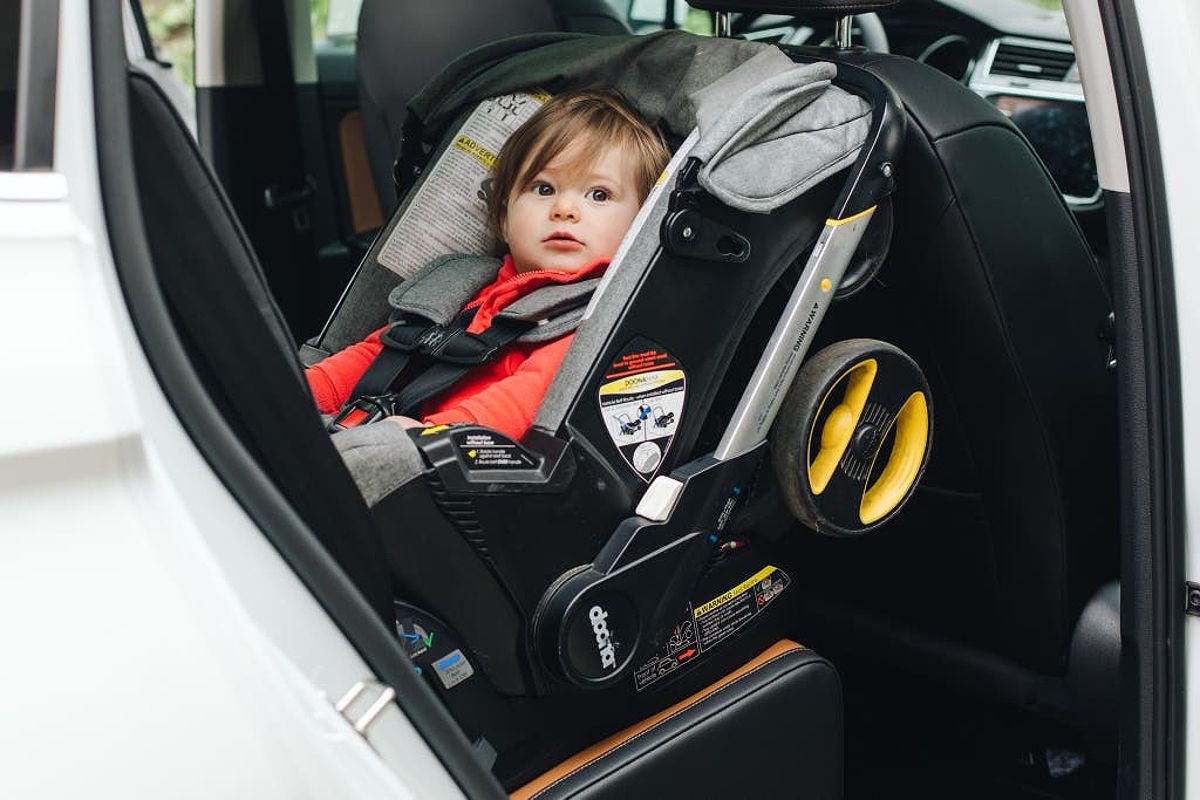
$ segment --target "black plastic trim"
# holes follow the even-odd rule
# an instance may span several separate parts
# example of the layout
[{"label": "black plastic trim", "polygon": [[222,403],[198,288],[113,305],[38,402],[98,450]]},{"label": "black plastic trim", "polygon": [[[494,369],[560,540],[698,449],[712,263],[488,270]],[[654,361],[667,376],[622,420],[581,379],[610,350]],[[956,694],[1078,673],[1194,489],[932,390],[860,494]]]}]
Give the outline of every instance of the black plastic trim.
[{"label": "black plastic trim", "polygon": [[1122,426],[1122,638],[1123,642],[1120,747],[1117,790],[1121,797],[1182,798],[1186,760],[1183,625],[1184,549],[1182,459],[1182,418],[1176,312],[1165,189],[1165,173],[1140,29],[1133,0],[1104,0],[1099,2],[1124,132],[1131,194],[1106,192],[1114,283],[1118,369],[1119,416]]},{"label": "black plastic trim", "polygon": [[506,797],[496,780],[477,762],[470,745],[429,687],[418,677],[394,635],[382,622],[240,443],[206,393],[179,340],[155,277],[139,208],[132,153],[124,43],[119,6],[103,0],[90,2],[97,142],[102,199],[117,273],[140,343],[175,412],[212,468],[361,654],[378,679],[397,690],[397,702],[467,797],[498,798]]},{"label": "black plastic trim", "polygon": [[17,171],[49,169],[53,167],[58,46],[59,42],[59,0],[22,0],[17,87],[14,166]]}]

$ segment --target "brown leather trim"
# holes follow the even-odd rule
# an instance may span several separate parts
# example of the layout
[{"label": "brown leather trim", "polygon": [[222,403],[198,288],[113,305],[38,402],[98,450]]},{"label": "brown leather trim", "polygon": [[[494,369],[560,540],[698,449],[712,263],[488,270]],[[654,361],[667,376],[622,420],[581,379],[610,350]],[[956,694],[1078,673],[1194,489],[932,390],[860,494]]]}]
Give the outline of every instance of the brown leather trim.
[{"label": "brown leather trim", "polygon": [[806,648],[790,640],[781,640],[749,662],[705,688],[656,714],[612,735],[569,758],[511,794],[512,800],[529,800],[537,794],[611,752],[617,748],[701,701],[753,671],[782,656]]},{"label": "brown leather trim", "polygon": [[346,114],[338,123],[339,143],[353,229],[356,234],[380,228],[384,222],[381,204],[375,189],[367,158],[361,112],[356,110]]}]

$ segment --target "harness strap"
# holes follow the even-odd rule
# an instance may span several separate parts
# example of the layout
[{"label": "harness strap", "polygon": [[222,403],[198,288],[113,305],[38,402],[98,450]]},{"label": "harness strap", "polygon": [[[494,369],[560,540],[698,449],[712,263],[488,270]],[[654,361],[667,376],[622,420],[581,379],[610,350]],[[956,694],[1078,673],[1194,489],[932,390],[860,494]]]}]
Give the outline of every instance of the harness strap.
[{"label": "harness strap", "polygon": [[[393,391],[398,380],[415,354],[443,358],[441,354],[446,345],[464,331],[474,317],[476,308],[460,314],[449,327],[423,320],[418,321],[402,320],[393,323],[380,337],[380,341],[384,346],[356,384],[350,395],[351,400],[366,396],[378,396]],[[456,348],[454,352],[459,354],[462,348]]]},{"label": "harness strap", "polygon": [[408,414],[430,399],[450,388],[476,365],[487,362],[499,351],[531,328],[534,324],[524,321],[496,318],[488,329],[479,334],[462,334],[447,341],[447,346],[435,356],[439,359],[426,370],[417,376],[393,397],[393,414]]},{"label": "harness strap", "polygon": [[[519,338],[533,342],[548,341],[575,329],[599,278],[560,286],[547,286],[516,300],[493,318],[489,327],[478,334],[466,331],[478,311],[474,308],[459,313],[448,325],[447,291],[462,292],[462,278],[487,279],[485,267],[494,271],[495,265],[484,258],[459,262],[464,257],[454,256],[433,261],[411,286],[398,287],[388,299],[401,316],[379,336],[383,348],[356,383],[348,401],[329,425],[330,433],[365,424],[387,416],[411,414],[424,403],[449,389],[474,367],[490,361],[503,348]],[[464,268],[444,271],[449,281],[442,278],[441,268],[449,264]]]}]

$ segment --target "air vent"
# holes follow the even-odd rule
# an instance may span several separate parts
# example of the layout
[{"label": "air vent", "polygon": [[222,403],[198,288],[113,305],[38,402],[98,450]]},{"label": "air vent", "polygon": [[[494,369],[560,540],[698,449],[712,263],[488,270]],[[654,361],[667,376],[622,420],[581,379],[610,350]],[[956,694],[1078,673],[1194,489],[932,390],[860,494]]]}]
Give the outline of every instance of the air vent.
[{"label": "air vent", "polygon": [[1002,75],[1053,81],[1062,81],[1075,61],[1073,51],[1045,49],[1002,42],[997,49],[989,71],[993,75]]}]

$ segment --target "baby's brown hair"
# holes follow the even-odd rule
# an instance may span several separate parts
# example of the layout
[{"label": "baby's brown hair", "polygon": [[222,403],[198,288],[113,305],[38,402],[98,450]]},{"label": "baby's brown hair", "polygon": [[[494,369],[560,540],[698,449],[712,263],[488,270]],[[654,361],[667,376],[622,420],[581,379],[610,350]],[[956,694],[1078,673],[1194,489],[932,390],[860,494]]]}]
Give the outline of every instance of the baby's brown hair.
[{"label": "baby's brown hair", "polygon": [[584,89],[554,96],[545,102],[503,145],[493,167],[491,191],[488,196],[488,223],[497,240],[501,239],[509,203],[514,193],[526,184],[569,146],[577,141],[583,143],[576,159],[585,164],[593,163],[605,148],[615,146],[633,155],[639,202],[644,201],[670,158],[670,152],[658,131],[648,123],[615,91],[602,89]]}]

